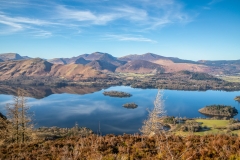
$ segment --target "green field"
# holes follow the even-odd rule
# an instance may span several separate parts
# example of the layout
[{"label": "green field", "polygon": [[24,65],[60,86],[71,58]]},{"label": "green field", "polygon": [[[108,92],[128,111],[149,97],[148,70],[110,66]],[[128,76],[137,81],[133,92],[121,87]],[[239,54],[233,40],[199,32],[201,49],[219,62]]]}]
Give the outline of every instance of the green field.
[{"label": "green field", "polygon": [[221,76],[223,77],[218,77],[226,81],[231,82],[239,82],[240,84],[240,76]]},{"label": "green field", "polygon": [[134,73],[118,73],[119,76],[126,77],[143,77],[152,76],[155,74],[148,74]]},{"label": "green field", "polygon": [[201,135],[215,133],[226,133],[226,129],[217,129],[215,128],[222,127],[227,127],[225,126],[229,125],[229,120],[216,120],[200,119],[196,119],[197,122],[203,123],[202,126],[202,127],[206,126],[206,127],[210,128],[210,130],[198,132],[196,132],[197,135]]},{"label": "green field", "polygon": [[[219,134],[223,133],[227,133],[227,127],[229,124],[229,120],[218,120],[202,119],[194,119],[198,122],[203,124],[200,125],[203,127],[205,126],[209,129],[198,132],[185,132],[179,131],[175,132],[176,134],[181,135],[186,135],[190,134],[199,135],[214,134],[219,133]],[[240,130],[237,130],[229,132],[230,133],[236,134],[240,135]]]}]

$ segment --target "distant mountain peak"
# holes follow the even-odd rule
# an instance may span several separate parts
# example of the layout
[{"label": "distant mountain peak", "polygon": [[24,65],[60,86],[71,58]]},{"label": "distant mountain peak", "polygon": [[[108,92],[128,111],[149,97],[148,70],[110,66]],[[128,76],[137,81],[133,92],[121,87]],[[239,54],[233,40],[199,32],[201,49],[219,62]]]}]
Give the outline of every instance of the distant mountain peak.
[{"label": "distant mountain peak", "polygon": [[82,57],[79,58],[73,63],[77,64],[81,64],[85,65],[90,62],[92,62],[85,59]]},{"label": "distant mountain peak", "polygon": [[66,60],[63,58],[56,58],[48,60],[48,62],[55,64],[67,64]]},{"label": "distant mountain peak", "polygon": [[156,54],[150,53],[146,53],[141,55],[135,54],[133,54],[118,58],[121,60],[131,61],[136,60],[142,60],[151,61],[156,60],[164,57]]},{"label": "distant mountain peak", "polygon": [[2,59],[4,61],[14,60],[18,60],[25,59],[23,57],[16,53],[4,53],[0,54],[0,59]]},{"label": "distant mountain peak", "polygon": [[99,54],[105,54],[107,53],[99,52],[94,52],[91,54],[96,54],[94,55]]},{"label": "distant mountain peak", "polygon": [[144,60],[134,60],[130,62],[129,62],[124,65],[117,68],[116,70],[117,72],[121,72],[138,73],[160,73],[164,71],[164,68],[160,65]]}]

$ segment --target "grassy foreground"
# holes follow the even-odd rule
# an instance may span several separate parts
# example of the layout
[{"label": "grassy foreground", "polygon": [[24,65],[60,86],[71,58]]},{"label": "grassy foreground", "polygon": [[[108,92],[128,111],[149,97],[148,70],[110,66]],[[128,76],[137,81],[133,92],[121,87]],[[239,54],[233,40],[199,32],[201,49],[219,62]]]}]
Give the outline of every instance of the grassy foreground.
[{"label": "grassy foreground", "polygon": [[146,137],[139,135],[121,135],[123,136],[108,135],[104,136],[92,135],[85,137],[71,137],[48,141],[41,141],[31,142],[24,144],[16,144],[4,145],[0,147],[0,159],[38,159],[51,160],[49,159],[88,160],[132,160],[139,159],[150,160],[161,159],[165,160],[172,159],[176,160],[179,159],[188,160],[205,159],[240,159],[240,137],[223,134],[216,135],[212,135],[198,136],[194,135],[184,136],[168,135],[167,137],[161,136]]}]

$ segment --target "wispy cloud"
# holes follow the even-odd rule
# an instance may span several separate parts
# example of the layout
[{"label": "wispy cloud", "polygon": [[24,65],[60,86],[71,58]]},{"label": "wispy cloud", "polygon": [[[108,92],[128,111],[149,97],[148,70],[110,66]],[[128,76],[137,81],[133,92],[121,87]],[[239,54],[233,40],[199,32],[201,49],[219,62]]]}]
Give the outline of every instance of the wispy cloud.
[{"label": "wispy cloud", "polygon": [[32,34],[37,37],[47,38],[52,36],[52,32],[47,31],[39,29],[38,29],[34,31],[33,30]]},{"label": "wispy cloud", "polygon": [[[177,1],[173,0],[163,0],[159,1],[149,0],[138,0],[128,1],[124,0],[120,2],[118,1],[105,1],[101,3],[95,0],[85,1],[79,0],[75,1],[69,0],[75,4],[64,1],[59,1],[55,0],[51,1],[36,1],[24,0],[20,2],[15,0],[9,1],[3,0],[0,4],[0,28],[1,28],[10,33],[23,32],[28,32],[28,30],[32,33],[37,33],[33,36],[42,37],[47,37],[54,36],[56,30],[65,32],[64,31],[75,33],[80,30],[82,34],[86,30],[90,30],[89,26],[94,29],[99,26],[107,27],[111,27],[113,32],[126,31],[130,34],[149,30],[153,30],[165,27],[169,25],[180,23],[188,23],[193,19],[188,13],[184,11],[184,6]],[[154,42],[156,41],[139,36],[127,36],[111,35],[111,37],[122,41],[135,41]],[[26,14],[28,10],[32,12],[32,8],[37,9],[33,15]],[[111,26],[114,26],[114,30]]]},{"label": "wispy cloud", "polygon": [[208,4],[208,5],[212,5],[220,2],[224,0],[211,0]]},{"label": "wispy cloud", "polygon": [[[44,20],[34,19],[32,19],[24,17],[11,17],[6,15],[1,12],[0,15],[0,24],[4,25],[2,28],[6,27],[5,28],[8,32],[8,34],[10,34],[14,32],[24,31],[24,30],[28,29],[30,32],[33,31],[39,35],[40,31],[42,36],[43,35],[43,31],[42,29],[38,29],[44,26],[52,25],[55,23],[48,22]],[[51,32],[45,31],[45,36],[47,32],[49,33]],[[38,26],[39,28],[34,27],[34,26]],[[7,32],[3,32],[1,33],[5,33]]]},{"label": "wispy cloud", "polygon": [[148,16],[147,11],[133,7],[129,6],[123,6],[119,7],[112,8],[113,10],[113,12],[117,13],[118,16],[116,17],[120,18],[124,18],[130,20],[136,21],[140,21],[147,20],[148,18]]},{"label": "wispy cloud", "polygon": [[72,20],[82,22],[86,22],[86,21],[92,24],[102,25],[114,20],[115,18],[116,20],[117,16],[116,14],[95,14],[92,12],[88,10],[81,10],[69,9],[63,6],[58,6],[56,12],[57,12],[59,16],[57,18],[60,20]]},{"label": "wispy cloud", "polygon": [[119,35],[109,34],[104,36],[106,40],[107,39],[122,41],[130,41],[143,42],[147,42],[156,43],[158,42],[151,39],[143,37],[139,35],[135,36],[131,35]]}]

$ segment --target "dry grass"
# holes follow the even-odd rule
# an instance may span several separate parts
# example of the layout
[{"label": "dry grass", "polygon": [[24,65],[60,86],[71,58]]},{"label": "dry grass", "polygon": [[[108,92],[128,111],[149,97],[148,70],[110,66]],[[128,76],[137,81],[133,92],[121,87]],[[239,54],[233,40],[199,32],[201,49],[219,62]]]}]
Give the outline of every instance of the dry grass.
[{"label": "dry grass", "polygon": [[[110,135],[103,136],[91,135],[87,137],[78,137],[66,138],[50,141],[40,141],[19,145],[15,144],[5,145],[0,147],[0,157],[3,159],[66,159],[73,160],[81,159],[85,160],[97,159],[102,160],[107,159],[114,159],[118,160],[129,159],[131,160],[136,159],[183,159],[192,159],[190,160],[199,159],[235,159],[240,158],[240,140],[238,136],[218,135],[196,136],[192,135],[184,137],[171,135],[167,138],[160,136],[155,136],[150,138],[137,135],[124,135],[120,136]],[[170,145],[166,145],[167,142]]]}]

